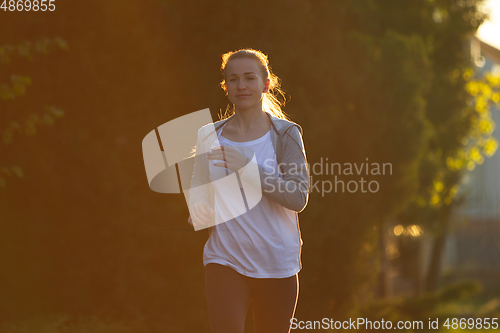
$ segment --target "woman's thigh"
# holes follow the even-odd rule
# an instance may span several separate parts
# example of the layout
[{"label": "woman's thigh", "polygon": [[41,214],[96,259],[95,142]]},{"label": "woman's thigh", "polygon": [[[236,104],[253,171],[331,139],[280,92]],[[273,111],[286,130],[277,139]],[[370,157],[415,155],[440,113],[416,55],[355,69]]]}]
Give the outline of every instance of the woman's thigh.
[{"label": "woman's thigh", "polygon": [[244,276],[241,275],[231,268],[223,265],[211,263],[205,266],[205,289],[211,333],[243,333],[245,320],[250,300],[251,290]]},{"label": "woman's thigh", "polygon": [[250,278],[250,283],[252,291],[251,299],[254,313],[254,321],[255,333],[288,333],[290,330],[290,321],[293,317],[295,310],[298,297],[299,287],[298,274],[291,277],[282,279],[254,279]]}]

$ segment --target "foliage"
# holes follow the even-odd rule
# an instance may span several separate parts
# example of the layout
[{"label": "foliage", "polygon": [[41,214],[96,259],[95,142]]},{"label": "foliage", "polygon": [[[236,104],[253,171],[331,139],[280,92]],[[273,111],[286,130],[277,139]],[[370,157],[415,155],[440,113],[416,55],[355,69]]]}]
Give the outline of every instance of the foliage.
[{"label": "foliage", "polygon": [[[15,133],[29,135],[35,135],[37,132],[36,126],[45,125],[53,125],[56,118],[62,117],[64,114],[63,110],[53,105],[44,105],[45,114],[33,113],[26,115],[20,115],[18,110],[12,110],[11,102],[26,94],[28,86],[32,83],[31,77],[26,75],[11,74],[10,79],[10,84],[6,83],[0,83],[0,99],[3,103],[0,106],[0,118],[2,122],[0,129],[4,145],[11,145]],[[37,54],[47,55],[57,49],[64,50],[68,50],[67,42],[61,38],[58,37],[53,39],[42,39],[34,42],[28,41],[14,45],[10,44],[0,45],[0,65],[6,66],[17,58],[24,58],[32,61]],[[5,188],[6,184],[5,177],[11,177],[14,175],[20,178],[23,178],[23,170],[20,165],[0,165],[0,187]]]},{"label": "foliage", "polygon": [[107,318],[97,314],[85,316],[86,315],[72,316],[64,313],[52,314],[54,315],[27,318],[17,321],[11,321],[3,323],[0,327],[1,332],[6,333],[30,333],[34,332],[45,333],[127,333],[144,332],[144,328],[143,324],[140,320],[132,321],[119,320],[111,318]]},{"label": "foliage", "polygon": [[[482,287],[476,282],[467,280],[450,285],[431,293],[424,293],[416,297],[400,297],[395,299],[385,300],[377,300],[355,310],[350,317],[355,318],[365,318],[372,321],[380,321],[382,318],[387,321],[391,321],[394,327],[398,321],[421,321],[424,325],[424,331],[427,331],[429,320],[434,320],[438,319],[440,330],[447,318],[482,318],[496,318],[500,312],[500,303],[498,298],[482,299],[476,298]],[[412,332],[412,330],[402,330],[405,331]]]},{"label": "foliage", "polygon": [[[431,134],[428,143],[421,152],[420,166],[417,172],[416,188],[411,198],[396,215],[398,221],[404,225],[419,225],[436,237],[425,287],[431,291],[437,284],[440,259],[444,242],[450,221],[451,212],[464,201],[466,194],[459,190],[466,166],[470,171],[476,163],[482,163],[484,156],[492,156],[497,145],[491,135],[494,124],[485,108],[487,103],[470,95],[471,88],[482,86],[473,80],[475,70],[470,55],[466,51],[469,37],[487,16],[478,9],[482,1],[443,1],[422,1],[418,14],[426,13],[426,19],[417,28],[424,38],[432,43],[432,52],[430,56],[432,64],[432,79],[430,89],[426,95],[426,113]],[[394,25],[402,24],[396,19]]]}]

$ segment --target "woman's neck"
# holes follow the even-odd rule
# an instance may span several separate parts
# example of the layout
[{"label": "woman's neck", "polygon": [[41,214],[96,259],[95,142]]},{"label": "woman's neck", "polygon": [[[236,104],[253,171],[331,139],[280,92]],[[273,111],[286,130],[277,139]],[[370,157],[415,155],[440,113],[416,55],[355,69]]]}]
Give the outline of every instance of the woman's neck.
[{"label": "woman's neck", "polygon": [[261,126],[265,126],[270,120],[266,113],[262,110],[261,106],[260,109],[258,108],[242,110],[235,109],[235,113],[232,120],[231,120],[233,128],[237,130],[237,132],[243,134],[247,133],[253,128]]}]

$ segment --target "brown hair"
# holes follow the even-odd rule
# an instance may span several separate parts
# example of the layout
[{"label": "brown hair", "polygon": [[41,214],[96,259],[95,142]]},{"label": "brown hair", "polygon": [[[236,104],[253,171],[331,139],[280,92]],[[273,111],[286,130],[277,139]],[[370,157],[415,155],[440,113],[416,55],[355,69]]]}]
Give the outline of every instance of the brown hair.
[{"label": "brown hair", "polygon": [[[220,83],[221,88],[227,93],[225,86],[225,69],[228,63],[231,59],[242,58],[248,58],[256,60],[260,66],[264,77],[264,82],[268,79],[270,80],[268,93],[266,92],[262,102],[264,110],[276,117],[289,120],[287,116],[281,108],[281,107],[285,105],[286,99],[284,92],[281,89],[281,81],[272,71],[269,65],[268,56],[261,52],[261,51],[249,48],[243,48],[236,51],[231,51],[222,55],[222,59],[221,70],[224,78]],[[235,111],[233,106],[228,105],[224,114],[219,114],[219,119],[225,119],[232,115]],[[278,95],[282,95],[283,101],[278,99]]]}]

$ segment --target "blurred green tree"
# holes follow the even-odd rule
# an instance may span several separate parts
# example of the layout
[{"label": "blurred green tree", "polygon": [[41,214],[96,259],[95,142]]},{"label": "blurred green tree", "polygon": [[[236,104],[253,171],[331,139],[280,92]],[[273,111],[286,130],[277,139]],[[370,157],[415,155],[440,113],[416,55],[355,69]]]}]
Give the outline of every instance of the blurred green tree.
[{"label": "blurred green tree", "polygon": [[[434,235],[434,244],[425,287],[426,292],[437,289],[440,261],[452,211],[463,202],[465,194],[457,195],[464,170],[471,170],[476,163],[482,163],[485,156],[493,156],[498,142],[491,136],[494,126],[488,111],[495,99],[494,90],[499,88],[494,78],[473,80],[475,68],[470,55],[469,39],[487,16],[478,8],[482,1],[412,1],[411,10],[420,18],[393,13],[384,18],[388,28],[409,32],[408,18],[413,21],[411,32],[419,34],[433,45],[430,57],[432,65],[432,76],[431,85],[425,97],[426,103],[426,116],[430,124],[431,134],[423,151],[417,178],[417,189],[405,209],[397,215],[397,220],[404,225],[420,224]],[[382,5],[396,8],[395,1],[386,1]],[[486,92],[479,97],[478,90]]]},{"label": "blurred green tree", "polygon": [[[0,99],[3,103],[0,104],[0,114],[2,139],[4,146],[10,145],[13,141],[15,133],[30,135],[35,135],[37,132],[36,125],[53,125],[55,118],[64,116],[64,111],[57,107],[52,105],[44,105],[45,114],[33,113],[26,115],[19,114],[19,110],[13,110],[9,103],[26,94],[27,88],[32,82],[31,77],[26,75],[10,74],[10,83],[0,83]],[[47,55],[55,49],[68,50],[67,42],[59,37],[51,39],[45,38],[34,42],[28,41],[23,42],[16,45],[8,44],[0,45],[0,65],[7,66],[15,57],[25,58],[31,61],[37,53]],[[0,187],[5,189],[6,185],[5,177],[10,177],[14,175],[20,178],[23,178],[23,167],[13,164],[7,165],[8,161],[2,161],[0,165]]]}]

